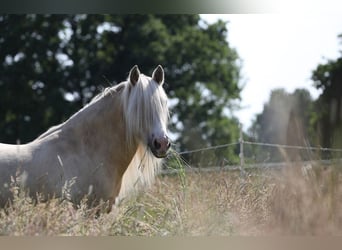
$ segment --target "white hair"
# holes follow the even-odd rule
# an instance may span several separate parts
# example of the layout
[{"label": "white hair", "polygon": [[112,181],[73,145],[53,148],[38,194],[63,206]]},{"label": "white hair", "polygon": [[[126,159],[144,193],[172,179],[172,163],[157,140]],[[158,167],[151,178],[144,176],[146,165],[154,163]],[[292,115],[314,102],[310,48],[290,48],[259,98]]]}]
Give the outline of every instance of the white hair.
[{"label": "white hair", "polygon": [[120,193],[118,198],[121,199],[131,191],[142,185],[150,185],[154,179],[156,174],[160,168],[162,160],[154,156],[147,146],[147,138],[143,137],[151,133],[151,126],[158,121],[161,124],[162,128],[166,130],[169,113],[167,105],[167,97],[161,84],[159,84],[149,77],[142,74],[140,74],[138,81],[133,85],[128,81],[124,83],[125,87],[121,96],[122,100],[124,116],[127,130],[126,136],[128,145],[138,138],[139,143],[138,148],[132,160],[124,174]]}]

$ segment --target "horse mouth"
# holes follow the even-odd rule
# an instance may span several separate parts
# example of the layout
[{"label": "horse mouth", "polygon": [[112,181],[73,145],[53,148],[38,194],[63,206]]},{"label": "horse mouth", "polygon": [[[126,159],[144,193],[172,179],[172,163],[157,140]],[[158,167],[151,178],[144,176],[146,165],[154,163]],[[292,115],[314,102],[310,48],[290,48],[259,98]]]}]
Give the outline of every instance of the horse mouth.
[{"label": "horse mouth", "polygon": [[154,148],[150,146],[149,147],[149,148],[154,156],[157,158],[166,158],[168,154],[168,153],[167,151],[163,152],[158,151]]}]

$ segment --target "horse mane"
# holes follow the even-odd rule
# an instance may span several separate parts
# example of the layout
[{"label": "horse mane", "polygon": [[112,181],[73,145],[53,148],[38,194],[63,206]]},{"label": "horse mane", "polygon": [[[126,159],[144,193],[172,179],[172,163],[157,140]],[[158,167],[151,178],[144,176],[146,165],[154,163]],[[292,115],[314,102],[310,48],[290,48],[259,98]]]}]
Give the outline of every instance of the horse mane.
[{"label": "horse mane", "polygon": [[139,79],[134,87],[127,81],[123,90],[121,97],[127,130],[126,139],[127,137],[128,146],[135,140],[137,136],[140,137],[138,148],[133,158],[123,176],[121,188],[118,199],[121,199],[127,195],[132,189],[136,190],[143,185],[151,185],[157,172],[159,171],[162,160],[155,157],[147,146],[147,142],[141,136],[136,134],[137,131],[142,131],[144,135],[149,134],[150,126],[157,119],[161,119],[162,124],[166,129],[169,112],[166,103],[167,97],[162,87],[153,81],[150,77],[140,74]]},{"label": "horse mane", "polygon": [[169,112],[166,105],[167,97],[162,87],[149,77],[142,74],[141,73],[139,79],[134,87],[128,82],[130,81],[125,82],[126,87],[123,90],[121,97],[121,103],[123,104],[123,108],[127,130],[127,139],[128,143],[133,144],[134,138],[143,136],[140,134],[135,134],[139,131],[145,135],[149,133],[151,123],[152,125],[157,119],[161,119],[161,122],[166,129]]},{"label": "horse mane", "polygon": [[64,126],[68,121],[73,119],[83,112],[92,105],[103,98],[104,97],[109,94],[111,94],[114,92],[118,92],[124,87],[123,84],[119,84],[113,87],[108,87],[106,88],[101,92],[92,98],[91,101],[82,108],[75,113],[65,121],[57,125],[51,127],[45,132],[35,139],[36,140],[40,140],[45,138],[53,134],[54,133],[59,131],[63,129]]},{"label": "horse mane", "polygon": [[146,145],[139,144],[138,148],[136,152],[124,174],[122,178],[121,188],[119,194],[117,198],[119,201],[123,199],[133,192],[133,193],[139,191],[141,187],[150,186],[153,182],[157,173],[160,171],[162,160],[159,158],[154,157]]},{"label": "horse mane", "polygon": [[111,96],[113,93],[117,93],[122,91],[122,89],[124,89],[127,83],[126,82],[122,82],[114,86],[109,87],[102,89],[104,90],[92,98],[92,100],[86,106],[90,105],[96,102],[106,96],[110,94]]}]

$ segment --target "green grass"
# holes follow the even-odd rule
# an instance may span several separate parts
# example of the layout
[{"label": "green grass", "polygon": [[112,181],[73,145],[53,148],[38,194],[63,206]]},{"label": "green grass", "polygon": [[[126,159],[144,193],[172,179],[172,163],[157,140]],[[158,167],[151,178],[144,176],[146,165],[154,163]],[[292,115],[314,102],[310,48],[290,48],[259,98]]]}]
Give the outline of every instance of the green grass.
[{"label": "green grass", "polygon": [[333,167],[326,169],[319,167],[308,169],[304,174],[299,166],[281,171],[271,172],[253,171],[242,177],[239,172],[189,173],[178,175],[167,175],[158,177],[152,187],[141,190],[139,194],[128,198],[109,213],[97,213],[103,204],[96,209],[89,209],[84,201],[77,210],[67,200],[53,199],[46,203],[40,202],[34,205],[31,199],[16,191],[13,205],[5,211],[1,209],[0,216],[0,235],[123,235],[160,236],[174,235],[178,236],[209,235],[303,235],[341,235],[342,223],[342,195],[341,174],[338,167]]}]

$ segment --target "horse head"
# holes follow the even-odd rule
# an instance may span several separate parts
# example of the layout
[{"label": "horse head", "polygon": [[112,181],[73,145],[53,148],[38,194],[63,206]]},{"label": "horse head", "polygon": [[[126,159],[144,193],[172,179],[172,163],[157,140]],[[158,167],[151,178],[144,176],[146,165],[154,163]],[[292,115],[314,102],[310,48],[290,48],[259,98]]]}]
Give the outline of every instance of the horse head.
[{"label": "horse head", "polygon": [[133,130],[133,134],[138,135],[139,139],[149,148],[155,157],[160,158],[164,158],[166,156],[171,144],[167,132],[167,124],[169,116],[167,104],[168,100],[165,92],[163,88],[164,78],[164,69],[160,65],[152,72],[152,77],[148,77],[140,73],[138,66],[134,66],[130,71],[128,79],[130,87],[129,100],[126,112],[126,121]]}]

